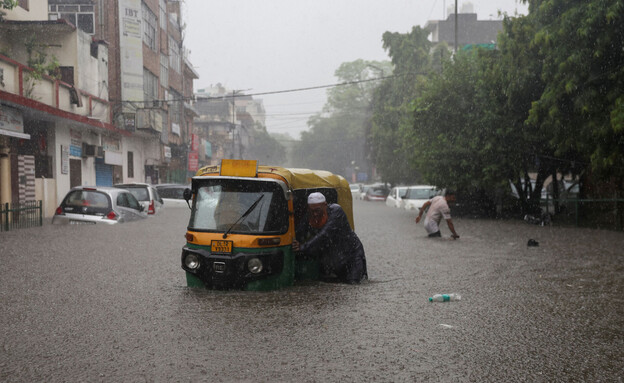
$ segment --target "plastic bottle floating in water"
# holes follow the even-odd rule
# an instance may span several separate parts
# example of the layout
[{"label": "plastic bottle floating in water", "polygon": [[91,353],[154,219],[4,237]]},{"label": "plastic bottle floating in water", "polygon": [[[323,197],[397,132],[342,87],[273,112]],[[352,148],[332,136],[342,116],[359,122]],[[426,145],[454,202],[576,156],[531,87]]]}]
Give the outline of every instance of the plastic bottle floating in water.
[{"label": "plastic bottle floating in water", "polygon": [[461,295],[460,295],[456,293],[453,293],[449,294],[436,294],[431,297],[429,297],[429,301],[432,302],[440,302],[457,301],[461,300]]}]

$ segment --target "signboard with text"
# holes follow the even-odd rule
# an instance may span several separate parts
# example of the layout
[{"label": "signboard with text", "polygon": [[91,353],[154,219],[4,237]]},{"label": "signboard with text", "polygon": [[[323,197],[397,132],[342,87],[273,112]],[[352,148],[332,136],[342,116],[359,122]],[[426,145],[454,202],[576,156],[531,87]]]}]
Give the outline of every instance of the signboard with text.
[{"label": "signboard with text", "polygon": [[[119,34],[121,81],[121,96],[123,101],[143,101],[143,48],[141,22],[142,22],[142,5],[141,0],[119,0]],[[132,112],[134,108],[128,103],[123,103],[123,112]]]},{"label": "signboard with text", "polygon": [[194,151],[190,151],[188,155],[188,171],[195,172],[198,170],[199,160],[198,152]]},{"label": "signboard with text", "polygon": [[196,134],[192,134],[191,137],[191,151],[193,151],[197,152],[199,149],[200,143],[200,139],[198,135]]}]

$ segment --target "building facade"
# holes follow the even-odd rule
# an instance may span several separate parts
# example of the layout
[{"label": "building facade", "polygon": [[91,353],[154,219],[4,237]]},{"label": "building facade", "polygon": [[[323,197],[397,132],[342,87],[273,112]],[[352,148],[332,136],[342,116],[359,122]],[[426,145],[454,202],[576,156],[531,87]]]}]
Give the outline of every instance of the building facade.
[{"label": "building facade", "polygon": [[81,185],[107,186],[123,182],[186,182],[193,171],[189,166],[193,159],[191,144],[195,111],[192,105],[193,80],[199,78],[184,52],[181,22],[181,0],[40,0],[23,2],[7,13],[0,25],[0,203],[37,199],[44,200],[45,215],[50,217],[70,187]]},{"label": "building facade", "polygon": [[31,1],[30,12],[20,8],[6,14],[5,21],[0,23],[0,203],[19,203],[42,199],[46,216],[51,216],[59,201],[71,187],[84,184],[96,184],[97,163],[114,154],[106,143],[120,142],[128,133],[117,128],[113,123],[111,106],[108,100],[108,47],[105,41],[93,40],[90,36],[64,20],[36,20],[46,11],[47,5]]},{"label": "building facade", "polygon": [[249,148],[254,145],[254,133],[266,130],[265,123],[266,115],[262,99],[256,99],[240,90],[230,90],[219,84],[209,87],[199,89],[195,95],[197,115],[195,119],[195,132],[211,154],[200,159],[204,165],[219,164],[222,158],[249,159]]},{"label": "building facade", "polygon": [[[457,13],[457,44],[459,49],[467,45],[478,45],[495,46],[498,34],[503,28],[501,20],[477,20],[477,13],[472,13],[472,9],[464,9],[462,13]],[[451,50],[455,50],[455,21],[456,15],[453,13],[448,16],[446,20],[431,20],[426,23],[425,28],[431,32],[431,41],[435,44],[442,42],[446,42]]]}]

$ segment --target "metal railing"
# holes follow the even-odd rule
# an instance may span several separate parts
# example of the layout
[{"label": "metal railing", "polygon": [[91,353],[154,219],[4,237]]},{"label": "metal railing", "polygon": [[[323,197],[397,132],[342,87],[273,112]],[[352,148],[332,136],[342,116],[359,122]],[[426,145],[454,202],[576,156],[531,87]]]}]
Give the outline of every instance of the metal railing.
[{"label": "metal railing", "polygon": [[[555,219],[562,223],[574,224],[576,226],[606,228],[618,230],[622,230],[624,225],[624,199],[557,199],[542,199],[542,207],[547,213],[554,214]],[[559,211],[555,213],[555,201],[559,206]]]},{"label": "metal railing", "polygon": [[29,201],[21,203],[7,203],[0,205],[0,231],[9,231],[13,229],[28,228],[38,226],[43,226],[42,205],[42,200],[36,201]]}]

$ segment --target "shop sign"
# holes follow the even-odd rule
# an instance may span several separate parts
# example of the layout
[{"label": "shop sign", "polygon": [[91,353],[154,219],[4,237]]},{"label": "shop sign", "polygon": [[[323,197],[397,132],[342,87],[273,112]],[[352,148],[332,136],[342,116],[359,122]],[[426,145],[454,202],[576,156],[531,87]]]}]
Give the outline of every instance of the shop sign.
[{"label": "shop sign", "polygon": [[197,152],[199,149],[199,142],[200,140],[198,135],[196,134],[192,134],[191,137],[192,138],[191,143],[191,151],[193,151]]},{"label": "shop sign", "polygon": [[72,156],[77,157],[81,157],[82,155],[82,136],[81,132],[70,129],[70,139],[69,154]]},{"label": "shop sign", "polygon": [[177,135],[180,136],[180,125],[176,123],[172,123],[171,125],[171,129],[172,133]]},{"label": "shop sign", "polygon": [[121,147],[120,140],[112,137],[106,136],[102,136],[102,145],[104,150],[106,151],[110,151],[121,152]]},{"label": "shop sign", "polygon": [[[143,48],[141,24],[142,21],[141,0],[118,0],[119,18],[119,43],[121,66],[121,98],[126,101],[143,101]],[[123,103],[123,111],[131,111],[133,108],[131,103]]]},{"label": "shop sign", "polygon": [[164,150],[164,157],[170,159],[172,156],[171,151],[171,147],[167,146],[163,146]]},{"label": "shop sign", "polygon": [[68,174],[69,172],[69,153],[70,155],[69,147],[65,145],[61,145],[61,173],[64,174]]},{"label": "shop sign", "polygon": [[105,164],[122,166],[123,164],[123,157],[122,153],[110,151],[105,151],[104,154],[104,162]]},{"label": "shop sign", "polygon": [[194,151],[190,151],[188,155],[188,171],[195,172],[198,170],[199,160],[198,152]]},{"label": "shop sign", "polygon": [[21,113],[17,110],[0,104],[0,129],[21,133],[25,132],[24,131],[23,126],[23,119]]},{"label": "shop sign", "polygon": [[136,128],[136,115],[134,114],[126,113],[128,114],[123,114],[123,119],[124,129],[128,131],[134,132]]}]

